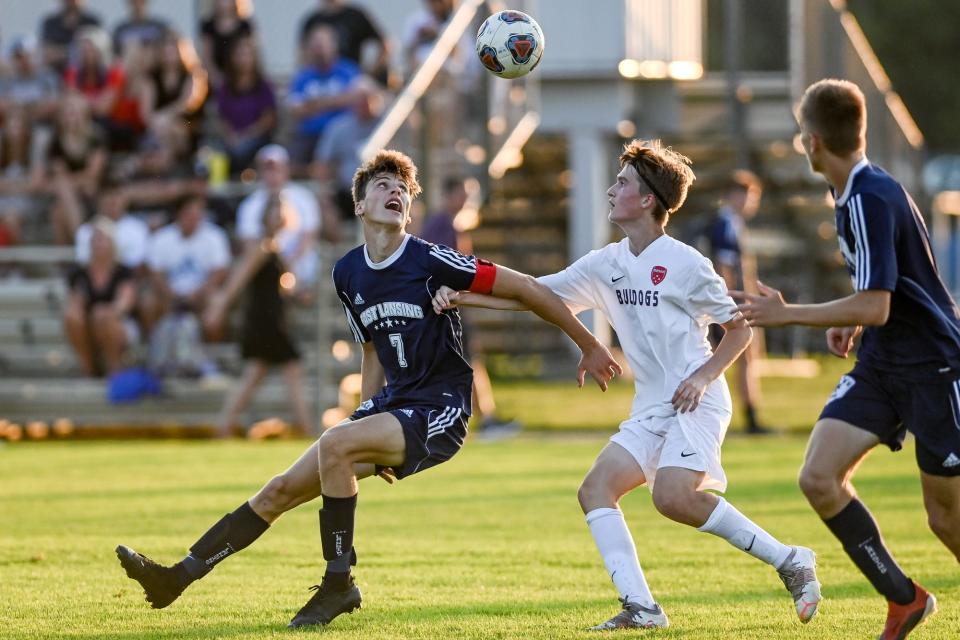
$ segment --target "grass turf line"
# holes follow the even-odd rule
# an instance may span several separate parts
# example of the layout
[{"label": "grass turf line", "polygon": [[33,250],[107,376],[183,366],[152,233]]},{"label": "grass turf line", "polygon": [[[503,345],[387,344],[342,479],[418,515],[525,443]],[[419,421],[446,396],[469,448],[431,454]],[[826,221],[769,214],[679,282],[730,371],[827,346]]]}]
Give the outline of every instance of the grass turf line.
[{"label": "grass turf line", "polygon": [[[284,625],[307,598],[322,569],[315,502],[287,514],[253,547],[225,562],[166,611],[150,610],[137,586],[125,577],[112,552],[120,542],[172,563],[214,521],[252,494],[260,484],[292,461],[307,443],[285,441],[267,443],[145,442],[24,443],[0,450],[0,637],[8,640],[62,638],[113,640],[167,638],[290,638]],[[616,597],[575,501],[577,483],[605,441],[600,437],[573,436],[564,438],[525,438],[490,444],[473,441],[451,462],[390,487],[376,478],[362,482],[358,515],[358,580],[364,592],[364,610],[339,619],[321,632],[328,639],[405,638],[597,638],[583,629],[617,612]],[[657,638],[710,639],[812,638],[834,640],[876,636],[886,609],[802,499],[793,481],[804,451],[802,438],[732,439],[726,444],[724,461],[730,480],[728,499],[783,541],[808,545],[818,551],[826,598],[821,615],[805,627],[796,620],[791,600],[771,569],[715,538],[665,520],[655,512],[644,488],[622,502],[653,592],[671,616],[672,628],[654,633]],[[863,466],[856,485],[882,525],[885,537],[906,570],[938,595],[942,611],[912,636],[920,640],[956,638],[960,623],[960,583],[956,562],[926,528],[911,445],[897,455],[878,450]]]}]

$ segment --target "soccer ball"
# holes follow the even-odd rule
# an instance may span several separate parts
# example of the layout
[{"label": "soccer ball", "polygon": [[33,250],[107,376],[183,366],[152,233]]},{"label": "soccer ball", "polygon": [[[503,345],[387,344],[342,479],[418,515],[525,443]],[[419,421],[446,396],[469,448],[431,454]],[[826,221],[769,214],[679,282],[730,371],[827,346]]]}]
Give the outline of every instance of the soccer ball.
[{"label": "soccer ball", "polygon": [[485,20],[478,32],[476,42],[476,51],[481,62],[491,73],[504,78],[517,78],[525,75],[534,69],[540,62],[545,44],[545,40],[542,30],[535,20],[527,14],[517,10],[504,10],[492,15]]}]

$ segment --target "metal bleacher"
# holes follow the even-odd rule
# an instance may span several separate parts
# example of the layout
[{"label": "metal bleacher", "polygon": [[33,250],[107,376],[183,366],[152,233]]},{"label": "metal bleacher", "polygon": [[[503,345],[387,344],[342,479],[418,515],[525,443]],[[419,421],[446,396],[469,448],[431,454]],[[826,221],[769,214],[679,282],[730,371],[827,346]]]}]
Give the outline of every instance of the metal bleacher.
[{"label": "metal bleacher", "polygon": [[[126,405],[113,405],[107,401],[106,380],[81,377],[75,356],[63,332],[62,315],[67,293],[64,273],[72,258],[72,249],[38,246],[0,249],[0,270],[8,271],[16,264],[16,275],[0,276],[0,419],[22,424],[38,421],[48,423],[67,418],[76,426],[105,429],[127,427],[179,427],[203,432],[213,425],[232,381],[242,368],[238,345],[232,341],[205,345],[206,353],[216,362],[222,375],[209,379],[166,379],[162,395]],[[296,308],[291,321],[303,355],[308,397],[315,416],[338,403],[338,385],[345,374],[359,370],[359,351],[352,346],[345,358],[341,348],[339,360],[331,355],[331,344],[348,336],[328,278],[321,278],[318,303],[311,308]],[[261,418],[289,415],[285,385],[279,377],[270,376],[261,386],[243,422],[251,424]],[[323,264],[331,264],[343,247],[322,247]],[[139,345],[128,354],[131,365],[142,362],[147,347]],[[235,312],[230,324],[236,328],[238,318]]]}]

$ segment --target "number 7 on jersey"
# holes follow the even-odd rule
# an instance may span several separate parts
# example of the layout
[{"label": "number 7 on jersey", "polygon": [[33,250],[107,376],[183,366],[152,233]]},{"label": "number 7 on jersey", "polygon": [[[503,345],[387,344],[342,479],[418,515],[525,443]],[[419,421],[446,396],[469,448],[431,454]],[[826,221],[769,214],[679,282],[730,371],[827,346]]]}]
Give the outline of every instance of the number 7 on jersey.
[{"label": "number 7 on jersey", "polygon": [[390,344],[396,348],[397,352],[398,363],[401,368],[407,368],[407,360],[406,362],[404,347],[401,334],[398,333],[388,334]]}]

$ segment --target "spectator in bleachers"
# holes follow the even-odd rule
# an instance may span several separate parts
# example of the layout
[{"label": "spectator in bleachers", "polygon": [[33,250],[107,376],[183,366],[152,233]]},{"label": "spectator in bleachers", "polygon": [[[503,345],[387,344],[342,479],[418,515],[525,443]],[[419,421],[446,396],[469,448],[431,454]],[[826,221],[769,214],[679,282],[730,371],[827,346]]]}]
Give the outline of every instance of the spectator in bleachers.
[{"label": "spectator in bleachers", "polygon": [[347,111],[356,98],[356,89],[362,74],[356,64],[340,56],[336,32],[329,25],[318,25],[309,32],[304,51],[305,64],[296,74],[289,88],[288,101],[289,108],[296,125],[294,139],[291,145],[291,156],[298,169],[309,164],[318,139],[331,120]]},{"label": "spectator in bleachers", "polygon": [[208,92],[207,75],[200,65],[191,42],[169,31],[160,42],[158,53],[158,60],[152,72],[144,83],[140,102],[143,119],[156,139],[169,146],[177,156],[186,155],[192,150],[200,128],[202,111]]},{"label": "spectator in bleachers", "polygon": [[93,221],[82,224],[77,230],[75,239],[76,261],[82,265],[88,264],[91,258],[90,252],[91,238],[97,222],[107,219],[113,224],[113,239],[115,244],[117,261],[136,274],[144,270],[150,231],[145,223],[127,212],[127,194],[124,187],[116,183],[107,182],[102,185],[97,194],[97,204],[96,215]]},{"label": "spectator in bleachers", "polygon": [[260,62],[254,41],[250,38],[241,38],[234,41],[224,81],[217,91],[217,111],[222,141],[229,159],[231,175],[237,176],[244,170],[251,167],[257,151],[270,141],[277,123],[277,106],[274,91],[262,72]]},{"label": "spectator in bleachers", "polygon": [[69,277],[69,295],[64,315],[65,332],[76,354],[82,372],[88,376],[112,373],[120,368],[124,351],[138,340],[137,326],[130,316],[135,302],[136,293],[134,275],[130,270],[117,262],[113,234],[113,222],[99,217],[95,222],[89,240],[90,263],[76,267]]},{"label": "spectator in bleachers", "polygon": [[389,50],[385,39],[365,10],[340,0],[320,0],[318,9],[310,14],[302,21],[300,29],[300,46],[304,46],[312,29],[318,25],[325,24],[333,27],[337,35],[340,55],[360,66],[363,71],[384,86],[390,85],[389,70]]},{"label": "spectator in bleachers", "polygon": [[143,138],[136,152],[117,165],[114,175],[127,184],[130,208],[154,230],[166,225],[174,218],[177,204],[186,196],[205,196],[208,190],[208,168],[189,157],[177,157],[172,149],[154,136],[149,134]]},{"label": "spectator in bleachers", "polygon": [[126,19],[116,25],[112,33],[113,50],[116,55],[122,58],[128,45],[148,46],[157,44],[168,30],[169,26],[165,20],[149,15],[148,8],[149,0],[128,0],[129,13]]},{"label": "spectator in bleachers", "polygon": [[121,63],[113,61],[107,32],[98,26],[91,26],[80,29],[76,34],[74,55],[64,74],[65,83],[67,88],[79,94],[87,101],[94,118],[101,122],[105,120],[112,110],[123,83],[123,69]]},{"label": "spectator in bleachers", "polygon": [[122,81],[117,90],[117,95],[109,115],[102,122],[107,134],[111,151],[132,152],[137,149],[146,131],[146,126],[140,101],[154,61],[155,47],[130,41],[123,51],[122,66],[123,72]]},{"label": "spectator in bleachers", "polygon": [[311,429],[313,423],[303,393],[303,376],[299,352],[289,331],[283,278],[288,269],[279,250],[278,236],[287,226],[286,217],[291,214],[289,205],[278,195],[271,195],[259,213],[263,241],[248,245],[223,290],[213,299],[203,322],[210,328],[221,326],[231,303],[243,289],[248,292],[241,341],[242,355],[246,363],[241,381],[235,390],[227,397],[219,419],[218,430],[222,436],[230,435],[244,409],[271,366],[282,366],[291,405],[299,432],[304,433]]},{"label": "spectator in bleachers", "polygon": [[[456,0],[423,0],[423,8],[410,16],[406,24],[404,40],[404,51],[408,74],[414,72],[426,58],[457,8]],[[461,37],[444,65],[444,70],[452,76],[475,75],[477,66],[473,64],[475,57],[473,36],[468,28]]]},{"label": "spectator in bleachers", "polygon": [[365,83],[359,88],[357,100],[351,111],[338,117],[330,123],[318,142],[310,172],[316,180],[331,187],[326,191],[332,192],[330,205],[336,209],[342,221],[355,220],[352,186],[354,173],[361,163],[360,153],[364,144],[379,123],[385,104],[383,93],[371,83]]},{"label": "spectator in bleachers", "polygon": [[85,210],[92,201],[102,179],[107,162],[106,139],[101,129],[92,119],[87,102],[78,96],[72,95],[65,98],[59,111],[55,133],[49,147],[47,155],[54,201],[51,211],[52,228],[55,241],[59,244],[72,244],[77,227],[83,222]]},{"label": "spectator in bleachers", "polygon": [[321,226],[320,212],[316,198],[310,190],[303,186],[290,182],[290,162],[288,153],[281,145],[272,144],[264,147],[257,153],[257,170],[261,180],[260,186],[242,201],[238,209],[236,234],[247,248],[260,242],[264,238],[263,212],[271,198],[280,198],[285,205],[284,225],[275,235],[279,253],[295,277],[295,290],[301,299],[309,299],[317,278],[317,260],[316,247]]},{"label": "spectator in bleachers", "polygon": [[81,28],[89,26],[100,26],[99,18],[83,9],[85,2],[81,0],[61,0],[61,8],[58,12],[51,14],[43,19],[40,30],[40,39],[43,50],[43,59],[45,64],[61,74],[65,71],[75,36]]},{"label": "spectator in bleachers", "polygon": [[200,24],[201,52],[203,64],[209,75],[212,86],[219,87],[227,71],[229,60],[229,53],[236,39],[254,37],[255,27],[250,17],[251,9],[250,3],[244,0],[214,0],[212,14]]},{"label": "spectator in bleachers", "polygon": [[[481,66],[476,58],[473,31],[467,28],[457,42],[431,85],[431,89],[420,103],[427,124],[432,146],[451,146],[468,132],[464,130],[470,122],[469,115],[478,108],[480,102],[474,98],[480,76]],[[457,8],[456,0],[424,0],[424,8],[409,17],[405,30],[404,51],[408,74],[414,73],[430,53],[440,35],[444,31]]]},{"label": "spectator in bleachers", "polygon": [[145,127],[141,117],[140,96],[146,72],[151,63],[151,49],[139,45],[126,47],[123,59],[113,59],[108,33],[99,27],[85,27],[77,33],[75,57],[65,72],[65,83],[68,89],[84,97],[88,104],[95,120],[104,132],[110,151],[130,151],[134,149]]},{"label": "spectator in bleachers", "polygon": [[[231,257],[228,238],[223,229],[206,220],[205,198],[198,196],[187,196],[178,204],[175,222],[157,231],[150,240],[147,256],[147,261],[151,276],[152,289],[157,302],[152,311],[156,314],[150,321],[151,328],[159,318],[168,313],[190,312],[200,316],[215,293],[219,290],[227,275]],[[220,334],[208,333],[207,339],[218,339]]]},{"label": "spectator in bleachers", "polygon": [[55,117],[62,89],[62,83],[55,73],[45,66],[39,65],[35,59],[36,51],[36,43],[32,35],[15,39],[10,48],[10,75],[0,78],[0,121],[3,121],[7,112],[12,109],[19,110],[33,125],[42,124],[50,125]]},{"label": "spectator in bleachers", "polygon": [[36,154],[31,153],[33,133],[30,127],[26,109],[21,107],[6,110],[3,126],[0,130],[0,246],[11,246],[19,243],[22,218],[27,216],[39,214],[42,204],[37,196],[42,184],[42,165],[37,161]]}]

